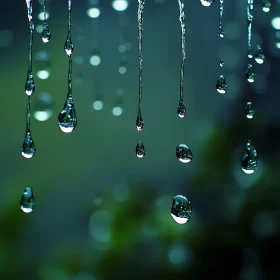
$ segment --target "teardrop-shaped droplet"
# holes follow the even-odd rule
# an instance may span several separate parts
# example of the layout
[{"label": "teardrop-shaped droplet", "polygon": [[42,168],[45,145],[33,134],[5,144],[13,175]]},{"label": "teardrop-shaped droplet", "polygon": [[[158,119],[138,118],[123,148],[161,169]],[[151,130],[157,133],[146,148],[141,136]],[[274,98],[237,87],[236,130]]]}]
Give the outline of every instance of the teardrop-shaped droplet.
[{"label": "teardrop-shaped droplet", "polygon": [[72,55],[74,47],[70,37],[67,37],[67,38],[64,45],[64,49],[66,53],[68,56]]},{"label": "teardrop-shaped droplet", "polygon": [[211,6],[214,2],[216,0],[200,0],[200,1],[203,6],[207,7]]},{"label": "teardrop-shaped droplet", "polygon": [[178,106],[177,113],[180,118],[184,118],[186,114],[186,108],[182,100],[180,100]]},{"label": "teardrop-shaped droplet", "polygon": [[138,141],[137,145],[136,146],[136,154],[138,158],[143,158],[145,155],[145,148],[142,142],[143,141]]},{"label": "teardrop-shaped droplet", "polygon": [[263,64],[264,60],[265,60],[265,56],[263,51],[261,47],[258,45],[257,47],[257,51],[255,55],[255,61],[259,64]]},{"label": "teardrop-shaped droplet", "polygon": [[248,53],[248,58],[251,58],[249,59],[253,58],[253,54],[252,50],[249,50]]},{"label": "teardrop-shaped droplet", "polygon": [[219,34],[221,38],[224,38],[225,34],[225,32],[222,26],[220,26],[219,29]]},{"label": "teardrop-shaped droplet", "polygon": [[24,141],[22,146],[22,150],[21,153],[23,157],[27,158],[31,158],[35,155],[36,151],[36,148],[33,140],[31,134],[30,130],[27,130]]},{"label": "teardrop-shaped droplet", "polygon": [[262,7],[263,12],[269,12],[271,8],[271,4],[269,0],[263,0]]},{"label": "teardrop-shaped droplet", "polygon": [[247,72],[246,73],[246,77],[248,82],[253,83],[255,78],[255,73],[253,69],[253,66],[250,64],[248,64]]},{"label": "teardrop-shaped droplet", "polygon": [[191,161],[192,161],[193,156],[191,151],[185,144],[181,144],[176,147],[176,154],[177,158],[180,162],[187,163]]},{"label": "teardrop-shaped droplet", "polygon": [[224,75],[220,75],[220,76],[216,84],[216,89],[219,93],[224,94],[226,93],[227,89],[227,85]]},{"label": "teardrop-shaped droplet", "polygon": [[144,121],[141,113],[138,113],[136,120],[136,127],[138,131],[142,131],[144,125]]},{"label": "teardrop-shaped droplet", "polygon": [[21,210],[25,213],[31,213],[33,210],[35,205],[35,201],[33,192],[31,188],[29,187],[28,187],[25,189],[20,201],[20,206]]},{"label": "teardrop-shaped droplet", "polygon": [[224,65],[224,60],[221,59],[220,62],[220,67],[223,67]]},{"label": "teardrop-shaped droplet", "polygon": [[26,95],[30,96],[34,93],[35,89],[35,84],[32,71],[29,68],[27,75],[27,77],[25,87],[25,91]]},{"label": "teardrop-shaped droplet", "polygon": [[249,139],[246,145],[242,156],[241,163],[242,170],[247,174],[252,174],[257,168],[257,152],[253,146],[252,145],[250,140]]},{"label": "teardrop-shaped droplet", "polygon": [[77,118],[74,105],[73,98],[70,96],[68,96],[65,103],[63,110],[61,112],[58,117],[58,124],[62,132],[69,133],[71,133],[75,128],[77,124]]},{"label": "teardrop-shaped droplet", "polygon": [[184,196],[180,195],[178,195],[173,198],[173,200],[171,210],[171,215],[174,220],[179,224],[183,224],[187,223],[190,219],[191,217],[192,209],[190,201]]},{"label": "teardrop-shaped droplet", "polygon": [[43,28],[42,35],[42,40],[44,43],[48,43],[49,42],[51,38],[51,33],[48,25],[45,21]]},{"label": "teardrop-shaped droplet", "polygon": [[247,102],[246,108],[245,110],[245,114],[246,118],[251,119],[254,117],[255,111],[253,107],[252,102]]}]

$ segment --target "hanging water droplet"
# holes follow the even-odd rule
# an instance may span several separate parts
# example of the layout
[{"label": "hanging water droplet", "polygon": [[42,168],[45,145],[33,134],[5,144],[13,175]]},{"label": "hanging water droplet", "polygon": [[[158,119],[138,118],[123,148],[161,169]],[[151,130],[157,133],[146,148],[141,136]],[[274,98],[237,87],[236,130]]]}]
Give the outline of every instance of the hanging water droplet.
[{"label": "hanging water droplet", "polygon": [[220,62],[220,67],[223,67],[224,65],[224,60],[221,59]]},{"label": "hanging water droplet", "polygon": [[269,12],[271,8],[271,4],[269,0],[263,0],[262,7],[263,12]]},{"label": "hanging water droplet", "polygon": [[246,108],[245,111],[246,118],[251,119],[252,119],[255,113],[255,111],[253,107],[252,102],[247,102]]},{"label": "hanging water droplet", "polygon": [[177,113],[180,118],[184,118],[186,114],[186,108],[182,100],[180,100],[179,103],[177,111]]},{"label": "hanging water droplet", "polygon": [[250,49],[248,52],[248,58],[253,58],[253,53]]},{"label": "hanging water droplet", "polygon": [[201,4],[206,7],[211,6],[214,2],[216,0],[200,0]]},{"label": "hanging water droplet", "polygon": [[41,33],[42,37],[42,41],[45,43],[48,43],[49,42],[51,38],[51,33],[48,25],[45,21],[43,28],[42,35]]},{"label": "hanging water droplet", "polygon": [[144,121],[141,113],[138,113],[136,120],[136,127],[138,131],[142,131],[144,125]]},{"label": "hanging water droplet", "polygon": [[22,150],[21,154],[26,158],[31,158],[35,155],[36,149],[34,142],[32,138],[30,130],[27,130],[24,141],[22,146]]},{"label": "hanging water droplet", "polygon": [[263,64],[265,57],[264,53],[261,47],[258,45],[257,47],[257,51],[255,55],[255,61],[259,64]]},{"label": "hanging water droplet", "polygon": [[35,201],[32,189],[29,187],[28,187],[25,189],[20,201],[20,206],[21,210],[25,213],[30,213],[34,210],[35,202]]},{"label": "hanging water droplet", "polygon": [[74,106],[73,98],[70,96],[68,96],[65,103],[63,110],[61,112],[58,117],[58,124],[62,132],[69,133],[71,133],[75,128],[77,124],[77,118]]},{"label": "hanging water droplet", "polygon": [[255,73],[253,69],[253,66],[250,64],[248,64],[247,72],[246,73],[246,77],[248,82],[253,83],[255,78]]},{"label": "hanging water droplet", "polygon": [[136,148],[136,154],[138,158],[143,158],[145,155],[145,148],[142,142],[143,141],[138,141]]},{"label": "hanging water droplet", "polygon": [[181,144],[176,147],[176,154],[177,158],[180,162],[187,163],[191,161],[192,161],[193,156],[191,151],[185,144]]},{"label": "hanging water droplet", "polygon": [[184,196],[180,195],[178,195],[173,198],[173,201],[171,209],[171,215],[174,220],[179,224],[183,224],[187,223],[190,219],[191,217],[192,209],[190,201]]},{"label": "hanging water droplet", "polygon": [[67,55],[70,56],[72,55],[74,47],[70,37],[67,37],[67,38],[64,45],[64,49]]},{"label": "hanging water droplet", "polygon": [[32,71],[30,70],[32,69],[29,69],[27,75],[27,77],[25,87],[25,91],[26,95],[30,96],[34,93],[35,89],[35,84]]},{"label": "hanging water droplet", "polygon": [[227,85],[224,75],[220,75],[220,76],[216,84],[216,89],[219,93],[224,94],[226,93],[227,89]]},{"label": "hanging water droplet", "polygon": [[220,26],[219,29],[219,34],[221,38],[224,38],[225,34],[225,32],[222,26]]},{"label": "hanging water droplet", "polygon": [[251,144],[250,138],[246,145],[242,156],[241,163],[242,170],[247,174],[252,174],[257,168],[257,153],[255,149]]}]

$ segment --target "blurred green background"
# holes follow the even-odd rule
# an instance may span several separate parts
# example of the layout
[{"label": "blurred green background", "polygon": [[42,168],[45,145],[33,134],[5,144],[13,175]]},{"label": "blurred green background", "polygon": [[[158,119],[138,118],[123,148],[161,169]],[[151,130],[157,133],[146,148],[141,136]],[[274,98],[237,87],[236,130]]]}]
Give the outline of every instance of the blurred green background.
[{"label": "blurred green background", "polygon": [[[270,22],[279,14],[280,1],[273,1],[270,13],[262,12],[261,1],[255,1],[252,43],[253,51],[260,43],[267,57],[263,65],[254,64],[256,75],[255,83],[249,84],[244,77],[247,66],[247,33],[246,0],[224,1],[224,26],[227,37],[220,39],[218,31],[219,15],[218,1],[208,8],[202,6],[199,0],[185,1],[187,54],[185,72],[185,103],[188,115],[182,120],[176,114],[179,97],[179,74],[181,59],[178,1],[147,0],[144,12],[143,55],[143,96],[142,111],[146,126],[141,133],[136,131],[135,122],[137,112],[138,84],[137,1],[130,1],[126,11],[116,11],[112,6],[112,1],[73,1],[72,20],[73,62],[73,95],[79,123],[72,134],[63,134],[58,128],[57,117],[63,106],[67,92],[67,76],[68,60],[63,48],[67,32],[67,1],[47,1],[52,38],[48,45],[43,44],[39,33],[42,23],[38,16],[43,9],[40,1],[34,1],[34,20],[35,24],[33,72],[35,76],[36,90],[32,98],[32,135],[37,148],[36,156],[30,160],[21,157],[21,146],[24,139],[27,97],[24,92],[28,61],[28,45],[29,35],[26,2],[22,1],[2,1],[0,10],[1,106],[0,112],[2,121],[0,150],[1,154],[0,239],[0,279],[19,280],[84,280],[139,279],[214,279],[273,280],[280,279],[279,258],[280,243],[279,214],[280,151],[279,146],[279,70],[280,54],[279,33]],[[176,224],[170,214],[172,199],[177,193],[186,196],[192,203],[193,212],[191,220],[185,225]],[[258,170],[252,175],[246,175],[241,169],[240,162],[243,149],[249,136],[259,155]],[[36,201],[35,210],[28,216],[19,209],[20,196],[28,185],[33,189]],[[175,147],[183,142],[192,149],[194,160],[188,164],[182,164],[176,158]],[[229,91],[224,96],[216,92],[215,85],[220,74],[225,74]],[[252,121],[245,118],[244,112],[246,101],[252,101],[257,111]],[[146,155],[142,160],[135,157],[135,147],[138,140],[142,140],[146,148]],[[225,67],[219,68],[219,59],[224,58]],[[38,77],[41,70],[47,71],[47,76]],[[93,18],[88,16],[88,8],[96,8],[90,12]]]}]

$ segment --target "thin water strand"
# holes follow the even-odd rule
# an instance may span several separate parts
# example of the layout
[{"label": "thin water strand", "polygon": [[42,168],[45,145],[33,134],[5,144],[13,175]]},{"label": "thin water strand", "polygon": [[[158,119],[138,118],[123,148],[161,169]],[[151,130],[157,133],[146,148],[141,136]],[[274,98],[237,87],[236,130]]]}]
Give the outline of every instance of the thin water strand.
[{"label": "thin water strand", "polygon": [[246,77],[248,82],[253,83],[255,79],[255,74],[252,64],[248,64],[247,70],[246,73]]},{"label": "thin water strand", "polygon": [[20,201],[20,208],[23,212],[27,214],[32,212],[34,209],[35,204],[35,200],[33,192],[31,188],[30,187],[26,187],[24,191]]},{"label": "thin water strand", "polygon": [[144,145],[142,141],[138,141],[137,145],[136,146],[136,156],[139,158],[143,158],[145,155],[145,149]]},{"label": "thin water strand", "polygon": [[224,75],[220,75],[220,76],[216,84],[216,89],[218,93],[225,94],[227,91],[227,85]]},{"label": "thin water strand", "polygon": [[257,47],[257,51],[255,55],[255,61],[259,64],[263,64],[265,59],[265,57],[264,52],[260,46],[259,44]]},{"label": "thin water strand", "polygon": [[241,167],[245,174],[251,174],[255,172],[256,169],[257,171],[257,153],[256,149],[252,146],[251,141],[250,139],[249,139],[246,144],[242,155],[241,162]]},{"label": "thin water strand", "polygon": [[64,49],[67,55],[70,56],[72,55],[74,48],[71,38],[71,21],[72,5],[72,0],[68,0],[68,31],[66,40],[64,45]]},{"label": "thin water strand", "polygon": [[225,32],[224,31],[222,19],[223,17],[223,8],[224,0],[220,0],[220,5],[219,9],[220,13],[219,18],[219,34],[222,39],[225,35]]},{"label": "thin water strand", "polygon": [[252,119],[254,117],[255,111],[254,107],[253,106],[252,102],[247,102],[245,110],[245,115],[247,119]]},{"label": "thin water strand", "polygon": [[247,5],[247,11],[248,29],[248,58],[253,58],[252,48],[251,44],[252,30],[253,14],[252,13],[254,4],[254,0],[248,0]]},{"label": "thin water strand", "polygon": [[271,7],[271,2],[268,0],[263,0],[262,4],[262,8],[263,12],[267,12],[266,13],[270,11]]},{"label": "thin water strand", "polygon": [[184,224],[188,222],[190,220],[192,211],[191,203],[190,202],[185,196],[181,195],[176,195],[173,199],[171,209],[171,215],[175,222],[176,222],[179,224]]},{"label": "thin water strand", "polygon": [[183,163],[188,163],[192,161],[193,157],[192,152],[189,147],[184,144],[181,144],[176,147],[176,156],[179,161]]},{"label": "thin water strand", "polygon": [[42,40],[44,43],[48,43],[49,42],[51,38],[51,34],[47,21],[46,3],[46,0],[44,0],[43,4],[44,14],[44,19],[43,30],[41,36],[42,34]]}]

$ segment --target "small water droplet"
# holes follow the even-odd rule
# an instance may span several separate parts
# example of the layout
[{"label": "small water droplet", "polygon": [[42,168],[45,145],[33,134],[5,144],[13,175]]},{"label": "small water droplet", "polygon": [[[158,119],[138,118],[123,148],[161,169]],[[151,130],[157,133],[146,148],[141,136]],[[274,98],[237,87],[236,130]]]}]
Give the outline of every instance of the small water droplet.
[{"label": "small water droplet", "polygon": [[138,141],[136,148],[136,154],[138,158],[143,158],[145,155],[145,148],[142,142],[143,141]]},{"label": "small water droplet", "polygon": [[250,139],[247,142],[242,156],[241,163],[242,170],[247,174],[252,174],[257,168],[257,153],[255,149],[252,145]]},{"label": "small water droplet", "polygon": [[142,131],[144,125],[144,121],[141,113],[138,113],[136,120],[136,127],[138,131]]},{"label": "small water droplet", "polygon": [[253,66],[250,64],[248,64],[247,72],[246,73],[246,77],[248,82],[253,83],[255,78],[255,73],[253,69]]},{"label": "small water droplet", "polygon": [[184,196],[180,195],[178,195],[173,198],[173,201],[171,209],[171,215],[174,220],[179,224],[183,224],[187,223],[190,219],[191,217],[192,209],[190,201]]},{"label": "small water droplet", "polygon": [[220,94],[225,94],[227,90],[227,85],[224,75],[220,75],[220,76],[216,84],[216,88],[217,92],[222,93]]},{"label": "small water droplet", "polygon": [[41,33],[42,37],[42,41],[45,43],[48,43],[49,42],[51,38],[51,33],[48,25],[45,21],[43,28],[42,35]]},{"label": "small water droplet", "polygon": [[180,162],[187,163],[191,161],[192,161],[193,156],[191,151],[185,144],[181,144],[176,147],[176,154],[177,158]]},{"label": "small water droplet", "polygon": [[207,7],[211,6],[214,2],[216,0],[200,0],[200,1],[203,6]]},{"label": "small water droplet", "polygon": [[64,45],[64,49],[66,53],[68,56],[72,55],[74,47],[70,37],[67,37],[67,38]]},{"label": "small water droplet", "polygon": [[255,113],[255,111],[253,107],[252,102],[247,102],[246,108],[245,110],[245,114],[246,118],[251,119],[252,119]]},{"label": "small water droplet", "polygon": [[263,12],[269,12],[271,8],[271,4],[269,0],[263,0],[262,7]]},{"label": "small water droplet", "polygon": [[20,201],[20,206],[21,210],[25,213],[30,213],[34,210],[35,202],[34,195],[32,189],[29,187],[28,187],[25,189]]},{"label": "small water droplet", "polygon": [[186,114],[186,108],[182,100],[180,100],[179,103],[177,111],[177,113],[180,118],[184,118]]},{"label": "small water droplet", "polygon": [[255,55],[255,61],[259,64],[263,64],[264,60],[265,60],[265,56],[263,51],[261,47],[258,45],[257,47],[257,51]]},{"label": "small water droplet", "polygon": [[30,96],[34,93],[35,89],[35,84],[32,71],[29,68],[27,75],[27,77],[25,87],[25,91],[26,95]]},{"label": "small water droplet", "polygon": [[249,50],[248,53],[248,58],[251,58],[249,59],[253,58],[253,54],[252,50]]},{"label": "small water droplet", "polygon": [[23,157],[27,158],[31,158],[35,155],[36,151],[36,148],[33,140],[31,134],[30,130],[27,130],[24,141],[22,147],[22,151],[21,153]]},{"label": "small water droplet", "polygon": [[59,115],[58,118],[58,124],[62,132],[69,133],[71,133],[75,128],[77,124],[77,118],[74,106],[73,98],[70,96],[68,96],[63,109]]},{"label": "small water droplet", "polygon": [[219,27],[219,34],[221,38],[224,38],[225,34],[225,32],[223,28],[224,27]]},{"label": "small water droplet", "polygon": [[223,67],[224,65],[224,60],[220,60],[220,67]]}]

